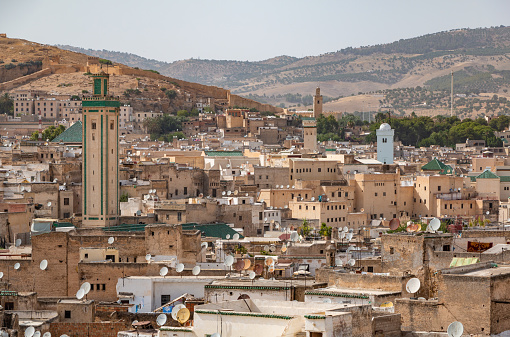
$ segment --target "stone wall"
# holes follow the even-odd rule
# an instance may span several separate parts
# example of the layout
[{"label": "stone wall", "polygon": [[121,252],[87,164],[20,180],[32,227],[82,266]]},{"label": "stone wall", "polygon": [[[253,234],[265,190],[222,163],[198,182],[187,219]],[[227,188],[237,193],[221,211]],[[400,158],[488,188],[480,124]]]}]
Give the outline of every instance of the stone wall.
[{"label": "stone wall", "polygon": [[401,336],[401,314],[382,314],[380,315],[375,315],[372,319],[372,336],[397,337]]},{"label": "stone wall", "polygon": [[50,332],[52,336],[60,336],[65,334],[69,336],[78,337],[100,336],[103,337],[117,337],[118,332],[121,331],[126,330],[127,326],[124,322],[98,322],[94,323],[50,323]]}]

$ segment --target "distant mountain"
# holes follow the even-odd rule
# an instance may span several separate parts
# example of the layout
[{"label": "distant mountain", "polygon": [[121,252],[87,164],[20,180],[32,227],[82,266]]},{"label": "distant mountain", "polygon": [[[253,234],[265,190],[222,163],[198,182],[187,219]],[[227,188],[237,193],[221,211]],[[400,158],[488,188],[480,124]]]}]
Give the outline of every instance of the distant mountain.
[{"label": "distant mountain", "polygon": [[155,70],[165,75],[193,82],[224,87],[238,94],[269,97],[264,98],[272,104],[279,103],[277,96],[283,97],[288,93],[312,94],[314,86],[321,85],[328,96],[345,96],[358,93],[392,88],[421,86],[434,79],[448,74],[451,70],[458,71],[470,66],[470,72],[479,71],[484,72],[484,67],[491,65],[497,70],[510,68],[510,27],[499,26],[490,28],[460,29],[431,34],[409,39],[402,39],[392,43],[356,48],[346,48],[335,52],[301,58],[281,56],[257,62],[191,59],[169,63],[152,60],[131,54],[118,52],[91,50],[67,46],[58,46],[61,48],[109,59],[129,66]]}]

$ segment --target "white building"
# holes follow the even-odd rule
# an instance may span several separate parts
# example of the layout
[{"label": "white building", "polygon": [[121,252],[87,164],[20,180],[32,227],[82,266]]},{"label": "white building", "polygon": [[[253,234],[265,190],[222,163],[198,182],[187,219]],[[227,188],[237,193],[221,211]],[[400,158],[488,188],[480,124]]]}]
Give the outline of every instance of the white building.
[{"label": "white building", "polygon": [[394,152],[394,146],[393,142],[394,136],[394,131],[389,124],[383,123],[377,131],[376,129],[377,139],[377,160],[384,164],[393,164]]}]

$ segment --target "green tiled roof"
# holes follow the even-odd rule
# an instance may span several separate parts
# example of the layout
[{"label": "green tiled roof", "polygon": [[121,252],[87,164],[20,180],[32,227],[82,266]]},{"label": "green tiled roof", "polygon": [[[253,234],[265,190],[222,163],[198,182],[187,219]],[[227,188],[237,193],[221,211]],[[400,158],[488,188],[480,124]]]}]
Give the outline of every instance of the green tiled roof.
[{"label": "green tiled roof", "polygon": [[62,133],[51,141],[51,142],[56,143],[61,143],[59,142],[68,143],[81,143],[83,138],[82,125],[81,121],[78,121],[68,128]]},{"label": "green tiled roof", "polygon": [[[226,235],[229,233],[231,240],[234,234],[238,233],[229,226],[223,223],[213,224],[203,224],[190,223],[182,225],[183,230],[198,230],[202,232],[202,236],[209,237],[214,237],[224,239],[226,239]],[[239,234],[240,239],[245,237]]]},{"label": "green tiled roof", "polygon": [[242,151],[205,151],[205,154],[208,156],[243,156],[243,155]]},{"label": "green tiled roof", "polygon": [[450,166],[443,163],[436,158],[435,158],[423,166],[422,167],[421,169],[425,171],[440,171],[440,174],[448,174],[453,173],[453,168]]},{"label": "green tiled roof", "polygon": [[510,182],[510,176],[500,176],[499,179],[500,177],[500,182]]},{"label": "green tiled roof", "polygon": [[302,120],[315,120],[315,117],[301,117]]},{"label": "green tiled roof", "polygon": [[[218,238],[225,239],[227,234],[229,234],[231,239],[237,232],[227,225],[223,223],[209,224],[205,224],[187,223],[181,225],[183,230],[197,230],[201,231],[203,237],[214,237]],[[137,232],[144,231],[146,224],[120,224],[122,225],[107,227],[103,227],[102,230],[108,232],[120,232],[124,231],[131,232]],[[244,238],[241,234],[239,238]]]},{"label": "green tiled roof", "polygon": [[[478,179],[500,179],[500,177],[493,173],[488,169],[485,170],[479,175],[475,177],[470,177],[471,179],[471,181],[475,181]],[[509,176],[508,178],[510,178]]]}]

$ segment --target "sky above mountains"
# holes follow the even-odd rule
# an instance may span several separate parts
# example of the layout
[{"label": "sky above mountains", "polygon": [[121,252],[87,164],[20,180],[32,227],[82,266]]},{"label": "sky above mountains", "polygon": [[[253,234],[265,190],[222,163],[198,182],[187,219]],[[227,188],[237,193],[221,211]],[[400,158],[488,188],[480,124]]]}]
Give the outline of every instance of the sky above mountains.
[{"label": "sky above mountains", "polygon": [[8,37],[20,38],[40,43],[69,45],[93,49],[104,49],[132,53],[148,58],[169,62],[190,58],[255,61],[282,55],[301,57],[336,51],[344,48],[379,44],[457,28],[471,28],[510,25],[510,0],[436,0],[420,1],[398,0],[361,0],[357,1],[323,0],[308,1],[300,0],[247,1],[243,0],[188,0],[111,1],[25,0],[1,0],[0,33],[7,33]]}]

